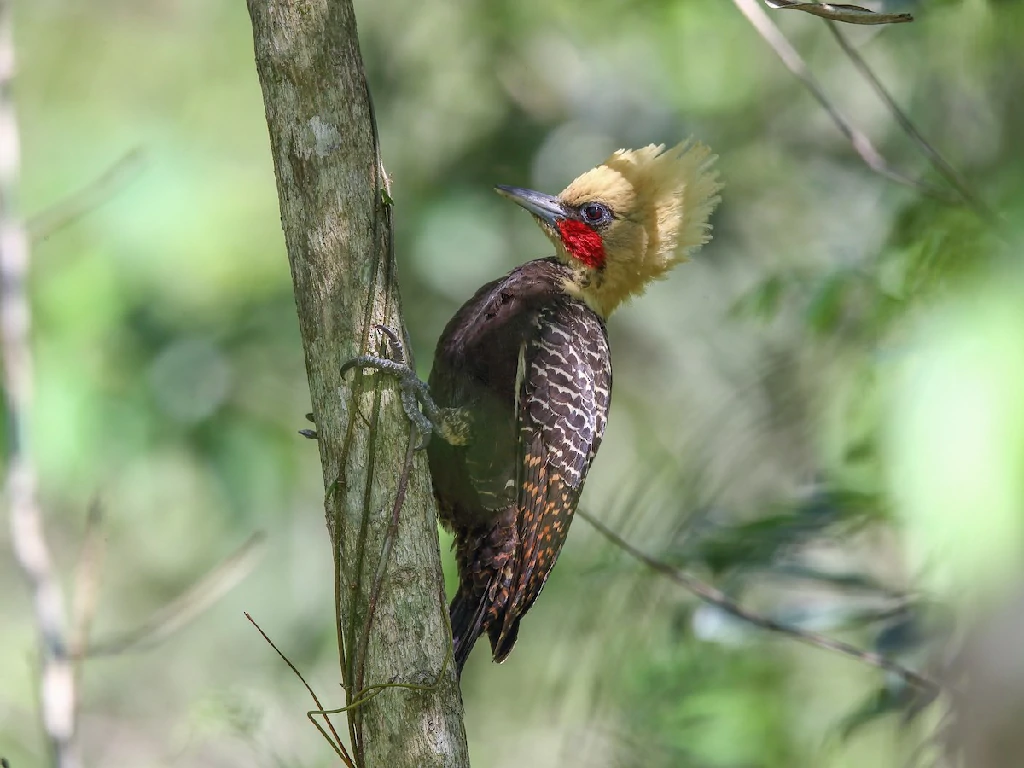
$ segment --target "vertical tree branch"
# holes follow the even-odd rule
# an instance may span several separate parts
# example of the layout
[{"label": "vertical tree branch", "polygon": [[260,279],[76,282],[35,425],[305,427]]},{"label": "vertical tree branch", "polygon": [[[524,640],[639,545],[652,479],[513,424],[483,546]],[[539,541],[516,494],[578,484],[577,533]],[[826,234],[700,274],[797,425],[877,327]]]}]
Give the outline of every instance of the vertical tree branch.
[{"label": "vertical tree branch", "polygon": [[[362,767],[468,766],[460,695],[454,669],[450,665],[436,685],[417,690],[392,686],[371,697],[360,697],[354,682],[358,668],[366,688],[386,683],[431,684],[443,668],[450,640],[436,532],[436,512],[423,455],[416,455],[397,526],[389,540],[390,521],[410,429],[399,404],[398,389],[391,381],[357,375],[341,378],[340,364],[370,347],[373,323],[402,328],[390,246],[390,212],[351,0],[247,0],[253,24],[257,67],[263,91],[285,236],[291,268],[325,482],[327,523],[335,555],[339,642],[347,702],[364,701],[349,712],[353,754]],[[361,641],[382,556],[387,555],[387,568],[374,603],[372,626],[364,649]]]},{"label": "vertical tree branch", "polygon": [[27,286],[29,262],[28,237],[15,206],[19,172],[20,148],[12,91],[15,68],[12,0],[0,0],[0,290],[2,294],[0,320],[8,462],[5,484],[10,513],[11,536],[15,557],[31,588],[39,641],[41,679],[40,696],[43,724],[51,748],[53,763],[60,768],[77,768],[79,764],[75,742],[75,676],[68,650],[63,596],[44,535],[37,490],[37,479],[30,446],[33,379],[30,340],[31,314]]}]

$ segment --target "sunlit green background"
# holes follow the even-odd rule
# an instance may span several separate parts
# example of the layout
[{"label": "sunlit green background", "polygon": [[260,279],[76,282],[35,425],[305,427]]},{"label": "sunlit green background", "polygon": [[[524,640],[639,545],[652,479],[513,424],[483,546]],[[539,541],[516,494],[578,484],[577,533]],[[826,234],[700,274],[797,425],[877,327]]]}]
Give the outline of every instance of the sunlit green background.
[{"label": "sunlit green background", "polygon": [[[616,390],[606,439],[589,481],[583,505],[647,551],[711,577],[752,607],[869,647],[881,640],[886,623],[853,620],[899,591],[918,588],[931,602],[955,605],[1018,578],[1024,541],[1024,273],[1019,244],[1024,123],[1024,6],[1004,0],[937,0],[902,3],[918,21],[888,28],[844,29],[924,133],[1006,219],[1002,234],[964,208],[931,201],[872,172],[731,3],[721,0],[360,0],[356,14],[394,192],[402,294],[422,374],[444,322],[478,285],[550,249],[527,216],[492,193],[495,182],[555,191],[616,148],[697,136],[715,149],[726,186],[710,246],[610,321]],[[239,587],[155,649],[90,662],[84,669],[81,732],[88,766],[328,766],[337,759],[306,720],[307,694],[241,614],[251,612],[330,705],[341,705],[332,610],[332,579],[316,448],[297,435],[308,398],[249,21],[243,0],[28,0],[17,5],[18,105],[23,147],[22,206],[33,232],[38,459],[51,543],[65,575],[72,573],[91,499],[102,504],[106,555],[95,639],[134,627],[260,530],[269,534],[265,556]],[[553,766],[902,766],[936,722],[929,711],[909,726],[885,717],[851,729],[885,679],[871,668],[729,622],[610,546],[579,520],[543,597],[525,621],[516,653],[500,668],[478,651],[462,679],[474,767]],[[24,583],[13,566],[5,526],[0,541],[0,752],[17,768],[45,763],[36,712],[34,635]],[[839,50],[822,21],[793,12],[773,15],[843,110],[906,173],[942,183]]]}]

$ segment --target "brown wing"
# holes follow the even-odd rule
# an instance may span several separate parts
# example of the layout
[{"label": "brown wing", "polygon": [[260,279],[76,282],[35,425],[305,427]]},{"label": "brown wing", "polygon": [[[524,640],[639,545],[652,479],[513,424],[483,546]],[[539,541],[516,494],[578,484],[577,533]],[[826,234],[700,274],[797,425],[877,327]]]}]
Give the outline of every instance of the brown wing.
[{"label": "brown wing", "polygon": [[495,659],[500,662],[513,648],[520,621],[539,595],[563,545],[589,469],[603,437],[611,391],[611,367],[605,327],[600,318],[581,302],[567,298],[541,310],[536,319],[536,331],[529,339],[522,355],[523,369],[519,374],[518,443],[518,548],[510,594],[501,626],[490,628]]},{"label": "brown wing", "polygon": [[561,284],[566,278],[566,269],[552,259],[541,259],[521,265],[504,277],[481,288],[450,321],[439,339],[429,382],[431,394],[439,406],[464,410],[471,422],[469,443],[454,447],[441,440],[431,440],[428,449],[432,476],[447,524],[485,523],[496,513],[516,504],[517,449],[516,378],[519,354],[524,341],[533,333],[538,312],[561,294]]},{"label": "brown wing", "polygon": [[524,346],[535,334],[538,315],[547,306],[564,300],[563,284],[570,276],[568,269],[553,259],[541,259],[521,265],[504,277],[481,288],[453,317],[439,339],[429,382],[431,394],[440,407],[459,409],[470,420],[469,440],[461,446],[434,438],[427,447],[431,473],[442,522],[454,533],[460,582],[450,610],[455,660],[460,671],[481,631],[502,627],[519,553],[518,516],[520,450],[518,433],[521,380],[517,375]]}]

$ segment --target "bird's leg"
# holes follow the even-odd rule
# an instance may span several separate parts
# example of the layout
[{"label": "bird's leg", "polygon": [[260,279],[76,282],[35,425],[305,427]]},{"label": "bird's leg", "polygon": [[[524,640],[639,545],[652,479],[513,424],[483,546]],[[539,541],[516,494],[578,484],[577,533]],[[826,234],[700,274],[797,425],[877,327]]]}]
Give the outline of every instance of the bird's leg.
[{"label": "bird's leg", "polygon": [[403,346],[397,332],[379,323],[375,328],[387,338],[391,358],[368,355],[358,356],[344,363],[341,369],[342,376],[352,368],[369,368],[395,377],[399,381],[402,405],[407,416],[421,434],[419,449],[424,449],[435,431],[452,445],[464,442],[467,426],[457,410],[440,408],[430,396],[428,385],[417,377],[416,373],[408,364]]}]

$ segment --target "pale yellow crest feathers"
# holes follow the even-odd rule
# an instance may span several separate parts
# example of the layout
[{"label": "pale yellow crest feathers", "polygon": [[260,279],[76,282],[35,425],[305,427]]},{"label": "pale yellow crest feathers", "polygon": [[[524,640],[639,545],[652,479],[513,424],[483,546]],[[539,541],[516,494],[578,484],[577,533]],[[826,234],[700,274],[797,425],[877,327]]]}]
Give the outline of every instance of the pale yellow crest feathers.
[{"label": "pale yellow crest feathers", "polygon": [[706,145],[687,139],[666,152],[664,145],[651,145],[635,150],[619,149],[599,166],[576,178],[559,196],[569,206],[596,201],[607,205],[619,220],[612,223],[603,234],[606,252],[606,263],[601,275],[589,286],[581,286],[580,293],[600,314],[607,315],[623,300],[641,293],[648,283],[663,276],[676,264],[686,261],[691,253],[711,239],[709,218],[719,199],[720,185],[717,172],[711,169],[715,159]]}]

